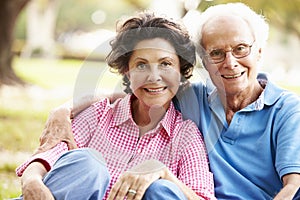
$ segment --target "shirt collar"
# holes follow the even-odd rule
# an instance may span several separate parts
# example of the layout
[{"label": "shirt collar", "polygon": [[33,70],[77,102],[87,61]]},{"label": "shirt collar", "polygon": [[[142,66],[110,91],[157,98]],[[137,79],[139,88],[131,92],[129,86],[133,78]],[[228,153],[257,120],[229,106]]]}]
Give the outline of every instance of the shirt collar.
[{"label": "shirt collar", "polygon": [[178,112],[175,108],[173,102],[171,102],[169,107],[165,115],[161,121],[160,122],[160,123],[170,137],[174,134],[175,130],[175,125],[177,124],[176,119],[176,115]]},{"label": "shirt collar", "polygon": [[126,95],[123,99],[119,99],[114,102],[114,103],[109,106],[112,108],[114,108],[116,105],[118,110],[113,112],[115,116],[112,119],[110,126],[118,126],[125,122],[129,120],[133,121],[131,113],[131,108],[130,103],[131,99],[131,95]]},{"label": "shirt collar", "polygon": [[[127,94],[123,99],[118,100],[110,106],[112,107],[116,106],[118,103],[118,112],[115,112],[115,117],[112,118],[111,126],[118,126],[129,121],[135,124],[135,123],[132,116],[131,109],[131,102],[132,98],[135,98],[134,95]],[[170,137],[173,132],[174,132],[176,120],[176,112],[173,102],[171,102],[170,106],[162,120],[160,121],[154,130],[156,131],[154,132],[160,132],[157,130],[161,127],[164,128],[169,137]]]},{"label": "shirt collar", "polygon": [[[257,80],[266,84],[264,91],[262,93],[256,101],[244,108],[246,110],[259,110],[263,109],[264,105],[273,105],[280,97],[283,94],[284,90],[280,88],[273,83],[272,82],[269,77],[266,73],[259,73],[257,77]],[[210,79],[208,78],[206,83],[207,87],[208,101],[209,105],[214,108],[219,110],[219,109],[223,110],[223,107],[216,88]]]}]

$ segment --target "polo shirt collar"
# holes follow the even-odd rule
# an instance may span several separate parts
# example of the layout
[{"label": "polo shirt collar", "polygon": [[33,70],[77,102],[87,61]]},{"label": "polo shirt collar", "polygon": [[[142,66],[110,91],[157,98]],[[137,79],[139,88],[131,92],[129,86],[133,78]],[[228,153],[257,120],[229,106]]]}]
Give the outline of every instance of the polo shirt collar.
[{"label": "polo shirt collar", "polygon": [[[261,110],[263,109],[264,105],[268,105],[268,106],[272,105],[279,99],[283,92],[283,90],[275,85],[270,81],[270,79],[266,73],[259,73],[257,77],[258,81],[267,83],[266,84],[266,86],[262,93],[257,100],[243,109],[244,111]],[[207,86],[208,102],[211,108],[219,113],[223,113],[218,111],[224,111],[223,107],[216,88],[210,79],[207,79],[207,83],[206,84]],[[224,116],[220,116],[221,118],[225,117],[225,113]]]}]

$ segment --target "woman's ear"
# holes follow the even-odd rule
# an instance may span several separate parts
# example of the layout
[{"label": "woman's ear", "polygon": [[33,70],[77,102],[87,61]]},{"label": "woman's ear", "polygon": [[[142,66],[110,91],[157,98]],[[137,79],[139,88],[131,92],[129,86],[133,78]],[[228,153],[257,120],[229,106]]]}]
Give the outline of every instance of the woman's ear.
[{"label": "woman's ear", "polygon": [[124,77],[125,75],[128,80],[130,79],[130,75],[129,71],[126,71],[124,75]]}]

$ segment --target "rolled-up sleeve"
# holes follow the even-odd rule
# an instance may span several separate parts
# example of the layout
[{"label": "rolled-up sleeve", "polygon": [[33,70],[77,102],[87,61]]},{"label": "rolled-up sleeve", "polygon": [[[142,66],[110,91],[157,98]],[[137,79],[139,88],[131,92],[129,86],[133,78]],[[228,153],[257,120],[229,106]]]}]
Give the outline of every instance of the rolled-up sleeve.
[{"label": "rolled-up sleeve", "polygon": [[23,173],[30,163],[37,161],[42,163],[45,167],[48,172],[52,167],[56,161],[64,152],[68,151],[68,148],[66,143],[62,142],[56,146],[52,149],[42,153],[37,154],[31,157],[17,168],[16,170],[16,174],[21,177]]}]

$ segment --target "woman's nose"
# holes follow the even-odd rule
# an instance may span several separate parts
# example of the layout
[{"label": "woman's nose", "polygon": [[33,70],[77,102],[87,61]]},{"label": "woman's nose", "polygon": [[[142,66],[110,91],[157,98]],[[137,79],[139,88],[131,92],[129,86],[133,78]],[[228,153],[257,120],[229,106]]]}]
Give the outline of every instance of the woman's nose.
[{"label": "woman's nose", "polygon": [[161,81],[162,80],[161,75],[161,71],[160,73],[159,66],[156,64],[152,65],[151,65],[148,76],[148,81],[153,82]]}]

